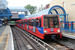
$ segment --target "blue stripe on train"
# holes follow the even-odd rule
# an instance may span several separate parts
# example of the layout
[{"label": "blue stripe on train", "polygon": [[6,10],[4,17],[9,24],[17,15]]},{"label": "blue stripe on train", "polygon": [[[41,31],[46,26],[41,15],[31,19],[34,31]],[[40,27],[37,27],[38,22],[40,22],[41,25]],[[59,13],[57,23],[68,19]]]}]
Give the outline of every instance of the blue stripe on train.
[{"label": "blue stripe on train", "polygon": [[21,26],[21,24],[18,25]]},{"label": "blue stripe on train", "polygon": [[27,24],[27,22],[24,23]]},{"label": "blue stripe on train", "polygon": [[42,34],[44,34],[43,29],[43,27],[37,27],[38,31]]}]

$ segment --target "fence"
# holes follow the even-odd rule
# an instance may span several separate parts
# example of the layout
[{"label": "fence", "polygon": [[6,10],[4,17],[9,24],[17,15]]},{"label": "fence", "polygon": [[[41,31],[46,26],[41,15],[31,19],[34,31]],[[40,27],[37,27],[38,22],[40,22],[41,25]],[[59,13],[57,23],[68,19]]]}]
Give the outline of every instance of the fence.
[{"label": "fence", "polygon": [[69,21],[64,23],[64,21],[60,21],[61,25],[61,29],[64,30],[75,31],[75,21]]}]

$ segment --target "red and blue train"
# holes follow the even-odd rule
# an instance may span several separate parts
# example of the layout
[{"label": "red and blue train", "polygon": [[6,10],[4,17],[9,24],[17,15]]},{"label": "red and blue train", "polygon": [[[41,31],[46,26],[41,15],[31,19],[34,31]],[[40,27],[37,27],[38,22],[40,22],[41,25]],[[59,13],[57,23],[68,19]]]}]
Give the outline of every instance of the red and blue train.
[{"label": "red and blue train", "polygon": [[42,39],[43,39],[47,36],[55,36],[61,38],[62,38],[62,36],[60,26],[60,22],[59,15],[42,15],[40,16],[32,17],[24,19],[18,20],[16,22],[16,26],[20,28],[25,30],[26,31],[27,31],[36,36]]}]

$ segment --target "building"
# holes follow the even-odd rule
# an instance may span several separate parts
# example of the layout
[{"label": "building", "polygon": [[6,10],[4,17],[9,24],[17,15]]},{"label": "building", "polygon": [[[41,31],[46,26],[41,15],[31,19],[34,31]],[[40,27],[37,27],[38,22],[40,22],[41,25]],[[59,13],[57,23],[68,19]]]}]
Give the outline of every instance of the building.
[{"label": "building", "polygon": [[55,5],[59,5],[63,7],[65,10],[68,15],[69,13],[68,17],[68,21],[75,21],[75,0],[54,0],[50,2],[49,7],[51,7]]},{"label": "building", "polygon": [[19,18],[23,19],[25,16],[29,15],[29,11],[23,7],[9,7],[10,10],[12,15],[12,18]]},{"label": "building", "polygon": [[46,9],[49,8],[49,4],[47,4],[46,7]]}]

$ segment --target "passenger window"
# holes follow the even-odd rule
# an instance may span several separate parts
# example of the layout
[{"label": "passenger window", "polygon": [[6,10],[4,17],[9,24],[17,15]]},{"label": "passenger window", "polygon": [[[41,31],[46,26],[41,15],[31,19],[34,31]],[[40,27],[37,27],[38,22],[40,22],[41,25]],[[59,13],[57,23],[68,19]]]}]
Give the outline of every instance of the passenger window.
[{"label": "passenger window", "polygon": [[28,25],[30,25],[30,20],[28,20]]},{"label": "passenger window", "polygon": [[40,19],[36,19],[36,27],[41,27],[41,17]]},{"label": "passenger window", "polygon": [[29,20],[27,20],[27,26],[29,24]]},{"label": "passenger window", "polygon": [[55,28],[58,28],[59,27],[59,23],[58,18],[54,18],[54,22]]},{"label": "passenger window", "polygon": [[29,25],[32,26],[33,26],[33,19],[29,20]]},{"label": "passenger window", "polygon": [[22,20],[21,23],[22,25]]},{"label": "passenger window", "polygon": [[21,24],[23,24],[23,21],[21,21]]},{"label": "passenger window", "polygon": [[53,22],[53,18],[49,18],[49,26],[50,24],[49,28],[54,28]]},{"label": "passenger window", "polygon": [[31,26],[33,26],[33,24],[34,20],[32,18],[31,22]]},{"label": "passenger window", "polygon": [[23,25],[25,25],[25,21],[23,21]]},{"label": "passenger window", "polygon": [[19,24],[22,24],[20,22],[19,20]]},{"label": "passenger window", "polygon": [[19,25],[19,20],[18,23]]},{"label": "passenger window", "polygon": [[38,20],[40,20],[39,23],[39,27],[41,27],[41,18]]},{"label": "passenger window", "polygon": [[24,19],[24,23],[25,25],[25,21]]},{"label": "passenger window", "polygon": [[35,23],[35,21],[37,20],[33,19],[33,26],[37,25]]},{"label": "passenger window", "polygon": [[36,27],[38,27],[38,19],[36,19]]},{"label": "passenger window", "polygon": [[48,28],[48,18],[45,18],[44,21],[44,28]]}]

